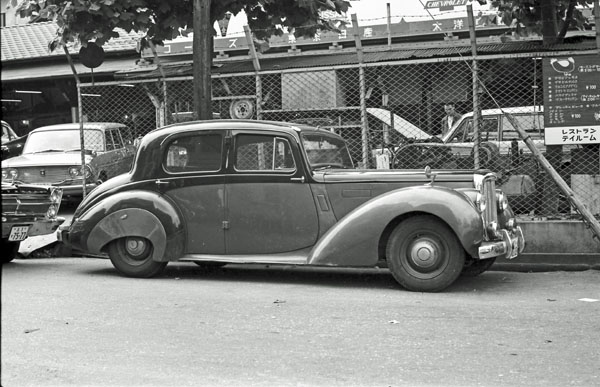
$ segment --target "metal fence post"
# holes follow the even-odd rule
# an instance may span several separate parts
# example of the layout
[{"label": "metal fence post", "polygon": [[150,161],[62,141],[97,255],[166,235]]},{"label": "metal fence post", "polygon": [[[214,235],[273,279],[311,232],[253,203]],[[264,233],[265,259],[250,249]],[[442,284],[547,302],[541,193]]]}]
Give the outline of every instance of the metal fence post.
[{"label": "metal fence post", "polygon": [[481,119],[479,99],[479,85],[478,70],[477,55],[476,38],[475,25],[472,4],[467,5],[468,22],[472,54],[472,75],[473,83],[472,87],[473,99],[473,119],[474,141],[473,153],[474,159],[474,168],[477,169],[480,167],[479,152],[481,139],[480,132],[480,125]]},{"label": "metal fence post", "polygon": [[361,138],[362,142],[362,168],[368,168],[369,153],[368,126],[366,104],[366,87],[364,63],[363,53],[358,22],[356,13],[351,15],[354,28],[354,35],[358,59],[359,71],[360,102],[360,103],[362,134]]}]

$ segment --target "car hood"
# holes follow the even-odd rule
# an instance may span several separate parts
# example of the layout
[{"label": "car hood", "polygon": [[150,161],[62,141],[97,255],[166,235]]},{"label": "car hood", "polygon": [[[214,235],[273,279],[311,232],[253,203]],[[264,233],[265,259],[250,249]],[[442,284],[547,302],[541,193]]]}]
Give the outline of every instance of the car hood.
[{"label": "car hood", "polygon": [[[81,154],[78,150],[71,152],[47,152],[24,154],[2,161],[2,167],[5,168],[41,166],[51,167],[49,166],[81,165]],[[86,164],[94,158],[90,155],[85,156]]]},{"label": "car hood", "polygon": [[378,108],[367,108],[367,113],[381,121],[387,125],[392,127],[403,136],[406,138],[410,138],[418,140],[424,140],[432,138],[433,136],[425,132],[405,119],[393,113],[393,126],[392,123],[392,115],[389,110]]},{"label": "car hood", "polygon": [[[413,170],[348,170],[342,169],[336,170],[332,169],[326,171],[314,173],[314,179],[320,182],[331,183],[356,182],[378,182],[385,183],[400,182],[421,183],[425,184],[431,182],[431,176],[427,176],[423,169]],[[434,170],[435,178],[435,182],[451,182],[464,183],[472,186],[474,172],[471,170]]]}]

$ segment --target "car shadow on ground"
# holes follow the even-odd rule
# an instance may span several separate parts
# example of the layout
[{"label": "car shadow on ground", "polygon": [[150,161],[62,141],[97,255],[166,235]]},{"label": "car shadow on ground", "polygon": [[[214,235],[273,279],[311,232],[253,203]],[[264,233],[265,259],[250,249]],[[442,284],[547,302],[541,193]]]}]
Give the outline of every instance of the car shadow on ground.
[{"label": "car shadow on ground", "polygon": [[[333,268],[329,267],[255,264],[231,264],[221,267],[204,267],[198,266],[191,262],[171,262],[162,273],[150,280],[167,280],[171,279],[213,281],[300,284],[327,287],[346,287],[380,289],[393,289],[404,290],[394,279],[388,269],[382,268]],[[498,272],[487,272],[477,277],[471,278],[461,277],[453,284],[442,292],[447,293],[461,293],[477,291],[496,291],[511,287],[510,283],[515,280],[516,273]],[[88,274],[114,276],[121,276],[113,267],[87,271]]]}]

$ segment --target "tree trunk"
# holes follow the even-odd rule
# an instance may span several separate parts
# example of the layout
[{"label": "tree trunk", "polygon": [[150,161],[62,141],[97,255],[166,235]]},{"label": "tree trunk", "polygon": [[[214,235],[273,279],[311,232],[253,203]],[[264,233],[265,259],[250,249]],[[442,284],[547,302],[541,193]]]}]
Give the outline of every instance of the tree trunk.
[{"label": "tree trunk", "polygon": [[562,43],[570,25],[572,20],[575,7],[575,6],[577,2],[576,0],[570,0],[565,16],[565,19],[563,23],[562,27],[557,36],[557,43]]},{"label": "tree trunk", "polygon": [[213,36],[212,25],[210,22],[210,10],[211,0],[194,0],[193,45],[193,83],[194,105],[194,118],[202,120],[212,119],[212,104],[211,73],[213,48],[212,44]]},{"label": "tree trunk", "polygon": [[542,31],[543,37],[543,41],[544,45],[555,44],[557,39],[558,27],[556,13],[556,0],[543,0],[541,6]]}]

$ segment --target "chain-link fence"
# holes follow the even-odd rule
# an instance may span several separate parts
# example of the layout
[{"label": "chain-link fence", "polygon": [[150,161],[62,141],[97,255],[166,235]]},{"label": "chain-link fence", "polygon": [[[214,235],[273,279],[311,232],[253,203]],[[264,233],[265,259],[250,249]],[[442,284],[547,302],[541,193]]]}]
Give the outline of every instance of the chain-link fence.
[{"label": "chain-link fence", "polygon": [[[421,169],[427,166],[445,169],[471,169],[478,167],[492,170],[501,176],[501,187],[509,196],[509,201],[519,214],[535,218],[573,215],[574,210],[553,181],[543,170],[505,114],[510,113],[571,187],[596,215],[600,215],[599,158],[597,145],[569,145],[548,147],[543,143],[545,131],[542,60],[538,57],[523,55],[519,57],[481,56],[478,60],[478,87],[473,86],[472,62],[458,58],[416,60],[327,67],[261,71],[253,73],[212,75],[213,118],[237,118],[305,123],[336,132],[347,141],[355,164],[363,168]],[[81,85],[83,116],[88,121],[107,121],[127,124],[137,138],[158,126],[192,120],[193,82],[191,77],[136,80]],[[269,151],[268,146],[257,142],[248,148],[248,152]],[[473,112],[474,89],[480,110]]]}]

